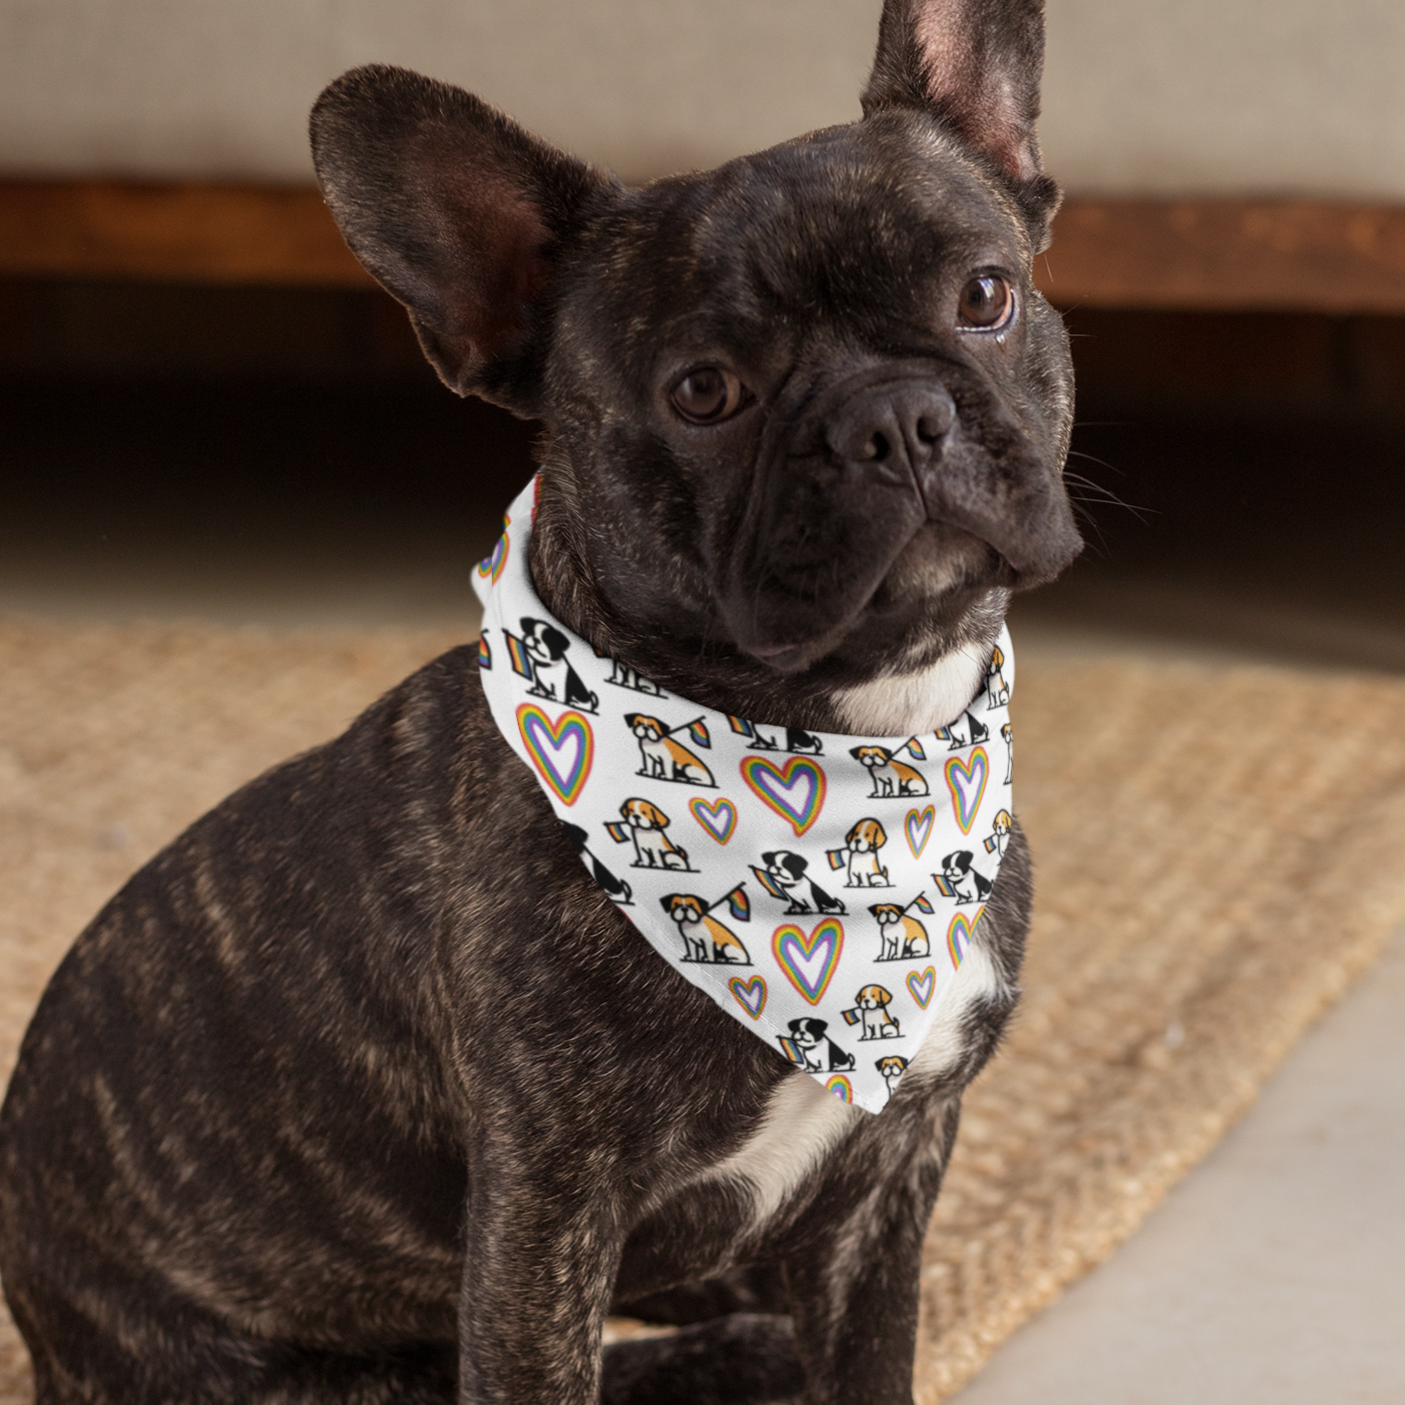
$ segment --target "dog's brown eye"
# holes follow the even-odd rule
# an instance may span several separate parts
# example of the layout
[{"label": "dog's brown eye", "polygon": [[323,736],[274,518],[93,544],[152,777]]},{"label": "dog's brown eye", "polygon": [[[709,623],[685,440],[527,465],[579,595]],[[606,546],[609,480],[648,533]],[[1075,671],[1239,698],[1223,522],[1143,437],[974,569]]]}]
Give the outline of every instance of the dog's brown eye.
[{"label": "dog's brown eye", "polygon": [[743,390],[740,380],[729,371],[709,366],[691,371],[674,386],[670,394],[670,400],[675,410],[684,418],[695,423],[713,423],[729,417],[741,404]]},{"label": "dog's brown eye", "polygon": [[1011,316],[1014,304],[1013,290],[1007,279],[997,274],[984,274],[970,279],[962,290],[958,310],[961,323],[968,327],[989,330],[1002,326]]}]

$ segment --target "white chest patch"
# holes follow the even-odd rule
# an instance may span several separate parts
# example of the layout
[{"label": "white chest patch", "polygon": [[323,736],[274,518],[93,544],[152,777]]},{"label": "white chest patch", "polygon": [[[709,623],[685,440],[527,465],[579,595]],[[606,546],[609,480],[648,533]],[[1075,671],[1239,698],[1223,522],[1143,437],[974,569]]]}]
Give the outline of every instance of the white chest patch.
[{"label": "white chest patch", "polygon": [[759,1227],[771,1219],[801,1182],[816,1170],[830,1150],[863,1113],[827,1093],[822,1086],[809,1077],[791,1075],[778,1086],[759,1130],[742,1148],[710,1171],[707,1179],[740,1179],[752,1189],[754,1226]]},{"label": "white chest patch", "polygon": [[882,677],[867,683],[836,691],[834,698],[849,731],[864,733],[895,735],[906,732],[923,732],[945,727],[961,715],[986,674],[990,648],[968,643],[940,659],[930,667],[918,673]]}]

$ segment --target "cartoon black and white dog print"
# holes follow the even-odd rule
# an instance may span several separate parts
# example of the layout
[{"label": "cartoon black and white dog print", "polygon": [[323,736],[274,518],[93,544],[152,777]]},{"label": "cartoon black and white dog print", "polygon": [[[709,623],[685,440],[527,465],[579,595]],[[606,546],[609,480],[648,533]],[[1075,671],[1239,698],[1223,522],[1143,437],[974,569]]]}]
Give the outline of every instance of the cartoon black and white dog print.
[{"label": "cartoon black and white dog print", "polygon": [[641,758],[639,775],[662,780],[715,788],[715,782],[711,771],[697,755],[676,738],[677,733],[687,733],[694,744],[709,746],[707,729],[699,720],[670,728],[661,720],[644,714],[630,713],[623,718],[637,739]]},{"label": "cartoon black and white dog print", "polygon": [[790,1036],[776,1036],[790,1061],[810,1073],[852,1070],[857,1066],[853,1055],[842,1050],[827,1034],[827,1021],[814,1017],[803,1017],[789,1021]]},{"label": "cartoon black and white dog print", "polygon": [[691,871],[687,851],[672,841],[667,834],[671,821],[669,816],[649,800],[631,796],[619,806],[623,820],[606,824],[607,831],[617,844],[633,840],[635,852],[631,867]]},{"label": "cartoon black and white dog print", "polygon": [[[633,668],[613,658],[610,658],[611,670],[606,680],[608,684],[656,697],[668,696],[657,685]],[[609,657],[601,652],[600,657]]]},{"label": "cartoon black and white dog print", "polygon": [[676,922],[684,944],[683,962],[750,965],[750,956],[743,942],[731,929],[711,914],[713,909],[729,903],[732,916],[742,921],[748,920],[742,889],[738,888],[710,905],[697,895],[676,893],[665,896],[660,901],[664,911]]},{"label": "cartoon black and white dog print", "polygon": [[986,900],[992,889],[992,882],[973,867],[974,854],[968,850],[960,850],[947,855],[942,861],[942,873],[933,876],[934,881],[944,896],[955,898],[958,906]]},{"label": "cartoon black and white dog print", "polygon": [[589,868],[597,884],[618,904],[623,906],[632,904],[632,889],[628,882],[615,876],[611,870],[602,863],[589,847],[589,836],[584,828],[563,820],[562,827],[568,840],[577,853],[589,861]]},{"label": "cartoon black and white dog print", "polygon": [[880,852],[887,842],[887,835],[880,821],[871,817],[859,820],[846,835],[846,849],[829,852],[831,865],[836,867],[842,862],[847,868],[846,887],[890,887],[887,868],[881,863]]},{"label": "cartoon black and white dog print", "polygon": [[895,751],[874,743],[851,748],[850,754],[869,771],[873,787],[869,798],[924,796],[929,794],[928,784],[921,772],[908,762],[898,759],[901,752],[905,751],[919,759],[926,759],[914,739]]},{"label": "cartoon black and white dog print", "polygon": [[566,657],[570,642],[565,634],[549,622],[531,617],[521,617],[522,646],[531,668],[531,686],[527,691],[533,695],[593,712],[598,712],[599,697],[587,688]]},{"label": "cartoon black and white dog print", "polygon": [[907,908],[900,907],[896,903],[873,904],[868,909],[878,924],[880,931],[880,954],[876,959],[880,961],[925,958],[929,956],[931,948],[930,936],[920,919],[911,915]]},{"label": "cartoon black and white dog print", "polygon": [[767,891],[780,898],[788,899],[786,914],[818,913],[843,915],[847,912],[843,902],[831,896],[808,876],[808,859],[789,850],[767,851],[761,855],[764,868],[752,866],[752,871]]},{"label": "cartoon black and white dog print", "polygon": [[938,739],[949,741],[949,750],[956,750],[989,740],[989,728],[968,710],[964,715],[948,726],[937,730],[935,734]]},{"label": "cartoon black and white dog print", "polygon": [[857,993],[855,1006],[842,1012],[845,1019],[850,1025],[857,1024],[862,1025],[862,1032],[859,1037],[861,1042],[901,1037],[900,1021],[889,1011],[894,995],[882,985],[870,984],[861,988]]}]

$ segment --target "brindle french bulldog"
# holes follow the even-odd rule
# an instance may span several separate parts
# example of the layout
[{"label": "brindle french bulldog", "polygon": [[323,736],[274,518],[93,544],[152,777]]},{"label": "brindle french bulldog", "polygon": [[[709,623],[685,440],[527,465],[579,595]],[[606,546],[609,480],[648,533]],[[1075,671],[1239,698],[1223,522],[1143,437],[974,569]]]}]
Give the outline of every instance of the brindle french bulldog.
[{"label": "brindle french bulldog", "polygon": [[[513,1405],[801,1400],[810,1405],[898,1405],[911,1399],[921,1242],[956,1131],[960,1091],[990,1055],[1013,1005],[1030,900],[1029,859],[1018,831],[939,1021],[880,1116],[835,1100],[659,961],[597,885],[488,716],[472,647],[435,660],[373,706],[342,737],[261,776],[191,827],[106,905],[55,974],[29,1030],[3,1112],[3,1279],[34,1359],[39,1402],[509,1402]],[[1073,403],[1066,335],[1029,278],[1058,200],[1034,136],[1044,33],[1040,0],[887,0],[862,118],[721,166],[633,189],[545,145],[470,94],[390,67],[356,69],[325,91],[311,117],[318,177],[351,249],[408,310],[428,356],[448,385],[542,420],[549,432],[530,567],[547,608],[621,664],[695,701],[782,727],[889,735],[928,731],[956,718],[976,692],[1012,590],[1050,580],[1080,549],[1061,478]],[[601,1350],[602,1319],[616,1309],[686,1329]]]}]

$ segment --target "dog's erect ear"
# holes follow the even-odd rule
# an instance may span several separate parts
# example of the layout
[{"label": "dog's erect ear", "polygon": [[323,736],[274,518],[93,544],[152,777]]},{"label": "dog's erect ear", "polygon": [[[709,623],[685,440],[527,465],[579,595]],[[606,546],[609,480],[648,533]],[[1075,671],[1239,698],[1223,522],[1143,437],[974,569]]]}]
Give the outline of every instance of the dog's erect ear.
[{"label": "dog's erect ear", "polygon": [[985,156],[1006,177],[1032,215],[1047,221],[1058,207],[1059,187],[1044,175],[1036,132],[1044,49],[1044,0],[885,0],[874,67],[861,101],[866,115],[892,105],[929,108],[970,146]]},{"label": "dog's erect ear", "polygon": [[473,391],[524,415],[534,414],[544,328],[557,257],[581,225],[583,207],[608,179],[527,133],[504,115],[462,90],[401,69],[377,65],[351,70],[321,93],[310,120],[314,162],[322,192],[352,253],[407,308],[426,355],[446,384],[462,395]]}]

